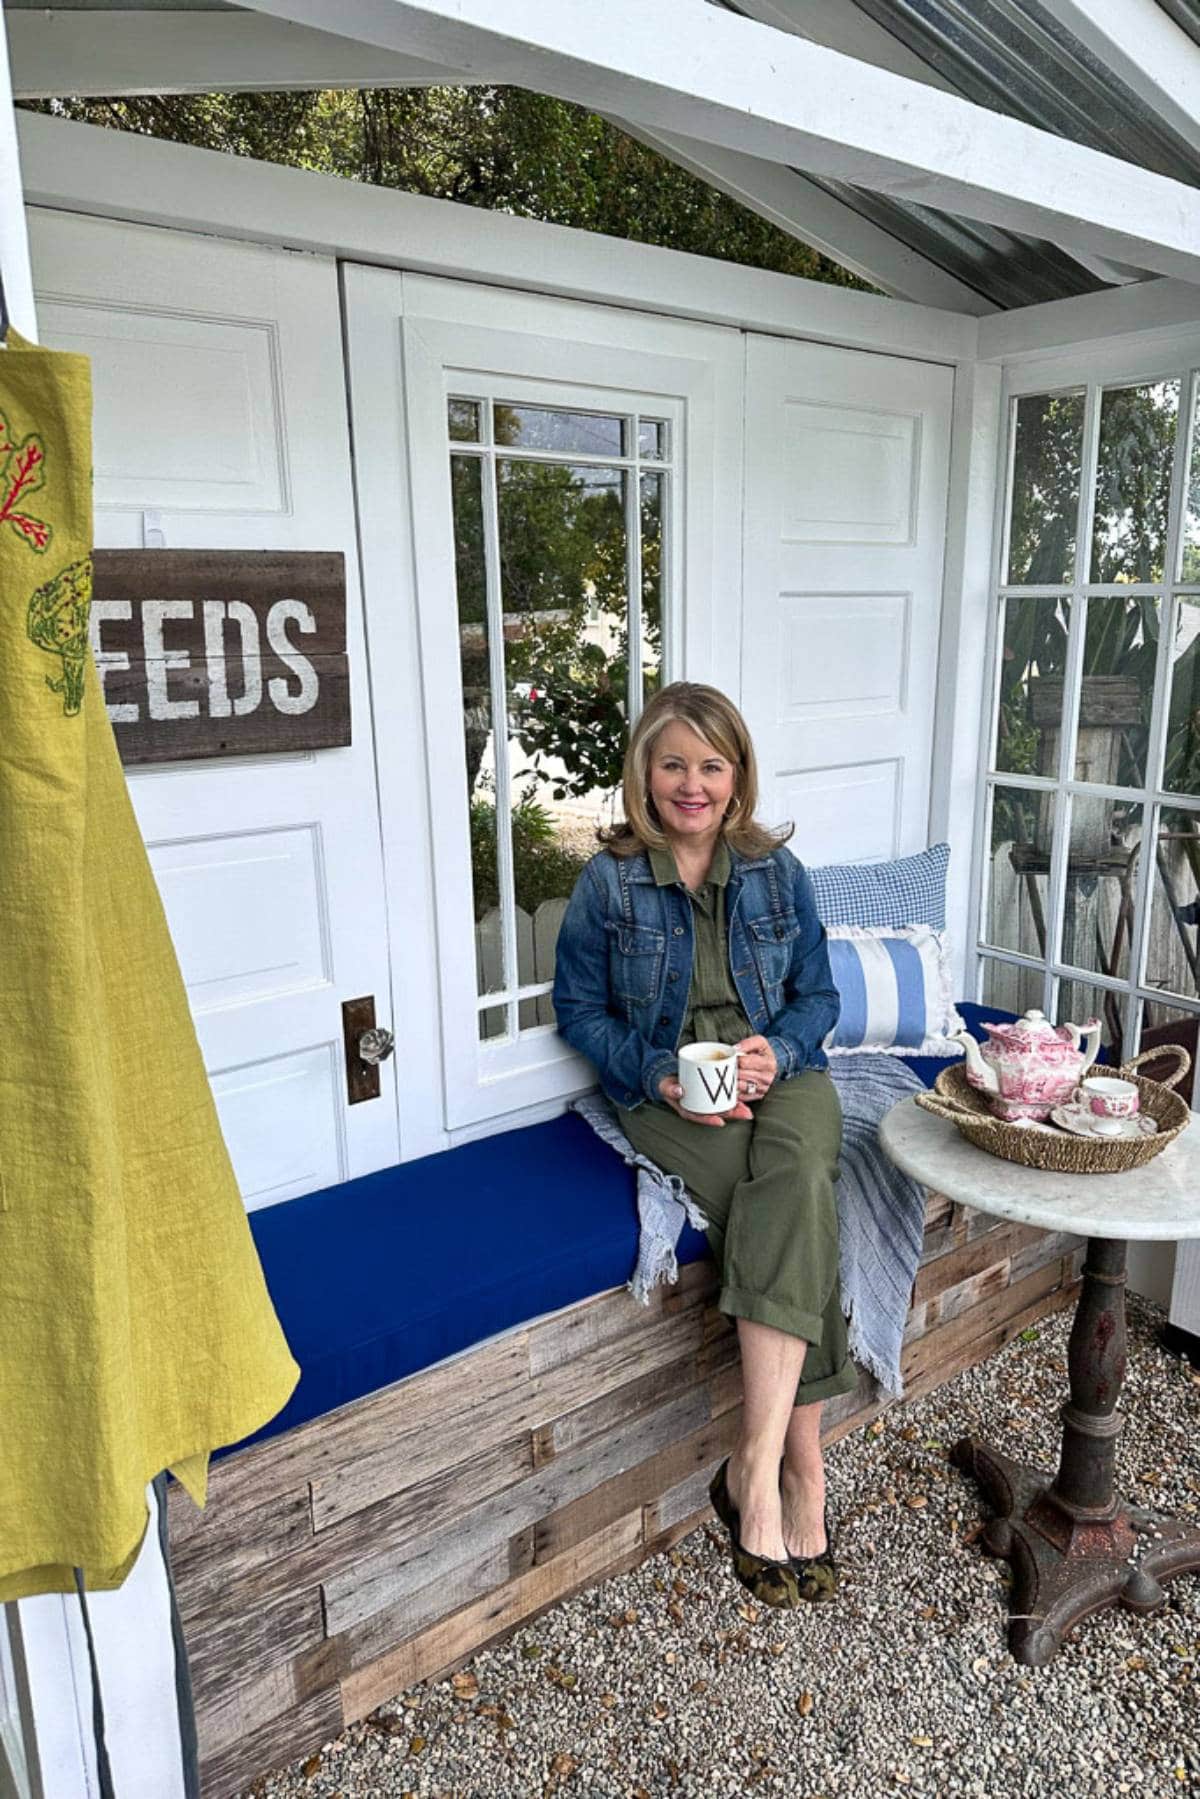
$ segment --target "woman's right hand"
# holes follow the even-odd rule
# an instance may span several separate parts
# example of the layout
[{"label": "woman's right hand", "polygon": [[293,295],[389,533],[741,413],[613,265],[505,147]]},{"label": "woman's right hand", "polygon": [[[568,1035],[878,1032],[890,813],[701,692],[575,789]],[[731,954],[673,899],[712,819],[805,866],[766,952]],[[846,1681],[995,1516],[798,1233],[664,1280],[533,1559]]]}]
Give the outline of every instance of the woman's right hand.
[{"label": "woman's right hand", "polygon": [[686,1110],[680,1102],[682,1097],[682,1086],[675,1075],[667,1075],[659,1082],[658,1089],[662,1102],[688,1122],[704,1126],[723,1127],[727,1120],[751,1120],[754,1115],[749,1106],[742,1102],[724,1113],[714,1114],[699,1114]]}]

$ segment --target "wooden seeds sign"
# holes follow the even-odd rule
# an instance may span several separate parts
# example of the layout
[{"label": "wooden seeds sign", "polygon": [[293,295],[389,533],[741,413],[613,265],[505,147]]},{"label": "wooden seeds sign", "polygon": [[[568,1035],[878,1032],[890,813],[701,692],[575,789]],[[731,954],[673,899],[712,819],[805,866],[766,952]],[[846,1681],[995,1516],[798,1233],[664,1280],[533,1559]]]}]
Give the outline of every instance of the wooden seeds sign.
[{"label": "wooden seeds sign", "polygon": [[91,645],[122,760],[127,764],[339,746],[351,741],[344,556],[325,552],[137,550],[95,552],[90,628]]}]

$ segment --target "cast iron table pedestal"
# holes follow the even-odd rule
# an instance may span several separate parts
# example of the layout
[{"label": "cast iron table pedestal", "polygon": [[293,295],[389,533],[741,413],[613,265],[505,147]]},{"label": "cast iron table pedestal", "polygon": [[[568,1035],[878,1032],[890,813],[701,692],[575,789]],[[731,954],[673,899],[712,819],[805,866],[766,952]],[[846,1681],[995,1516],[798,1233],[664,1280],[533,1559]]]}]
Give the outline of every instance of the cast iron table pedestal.
[{"label": "cast iron table pedestal", "polygon": [[894,1161],[926,1186],[984,1211],[1090,1237],[1069,1347],[1069,1399],[1063,1407],[1059,1469],[1053,1477],[968,1436],[954,1447],[954,1461],[975,1478],[994,1511],[981,1539],[987,1549],[1013,1565],[1008,1646],[1017,1662],[1034,1667],[1049,1662],[1072,1627],[1090,1613],[1118,1602],[1139,1613],[1153,1612],[1166,1600],[1162,1582],[1185,1571],[1200,1571],[1200,1529],[1123,1503],[1115,1490],[1115,1457],[1123,1421],[1116,1409],[1126,1370],[1126,1236],[1099,1235],[1105,1224],[1139,1238],[1199,1235],[1200,1133],[1191,1130],[1144,1168],[1119,1176],[1051,1175],[992,1158],[963,1139],[951,1124],[931,1116],[906,1099],[882,1122],[881,1142]]}]

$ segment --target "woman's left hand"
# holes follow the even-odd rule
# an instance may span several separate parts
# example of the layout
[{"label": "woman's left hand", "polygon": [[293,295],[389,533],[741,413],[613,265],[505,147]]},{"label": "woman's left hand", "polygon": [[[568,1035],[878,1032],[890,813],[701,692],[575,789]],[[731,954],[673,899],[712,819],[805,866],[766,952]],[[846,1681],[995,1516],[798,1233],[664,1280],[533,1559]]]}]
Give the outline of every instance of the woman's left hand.
[{"label": "woman's left hand", "polygon": [[762,1099],[777,1077],[778,1067],[775,1055],[766,1039],[761,1036],[752,1036],[734,1045],[738,1055],[738,1097],[743,1102],[754,1102]]}]

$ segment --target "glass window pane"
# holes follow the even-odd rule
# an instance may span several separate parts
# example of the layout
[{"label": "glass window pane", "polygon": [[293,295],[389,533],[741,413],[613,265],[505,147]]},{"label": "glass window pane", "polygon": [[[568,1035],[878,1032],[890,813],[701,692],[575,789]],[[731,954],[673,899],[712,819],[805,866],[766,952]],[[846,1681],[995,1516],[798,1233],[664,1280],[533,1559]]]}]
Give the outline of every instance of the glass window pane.
[{"label": "glass window pane", "polygon": [[1168,792],[1200,794],[1200,598],[1179,595],[1176,602],[1177,611],[1172,648],[1172,680],[1163,785]]},{"label": "glass window pane", "polygon": [[1126,1013],[1126,994],[1079,981],[1073,982],[1065,980],[1060,981],[1054,1022],[1084,1025],[1097,1018],[1101,1024],[1101,1050],[1111,1066],[1119,1065],[1124,1053],[1124,1024]]},{"label": "glass window pane", "polygon": [[985,958],[984,963],[981,1005],[1021,1015],[1032,1008],[1043,1009],[1044,979],[1041,969],[1033,970]]},{"label": "glass window pane", "polygon": [[[499,526],[512,781],[511,816],[517,906],[518,980],[522,987],[552,981],[558,927],[577,875],[595,848],[595,830],[620,779],[626,739],[627,643],[628,619],[625,495],[625,471],[504,459],[498,461]],[[520,1027],[554,1022],[549,995],[520,1002]]]},{"label": "glass window pane", "polygon": [[448,400],[447,409],[449,438],[456,441],[479,442],[480,433],[480,407],[479,402],[452,397]]},{"label": "glass window pane", "polygon": [[663,501],[666,476],[659,474],[641,476],[640,492],[642,587],[642,692],[643,704],[656,691],[660,683],[662,658],[662,593]]},{"label": "glass window pane", "polygon": [[[1154,1000],[1144,1002],[1138,1045],[1139,1050],[1163,1049],[1170,1044],[1177,1044],[1187,1051],[1193,1066],[1174,1087],[1189,1105],[1195,1105],[1198,1096],[1200,1052],[1200,1014]],[[1178,1070],[1177,1058],[1164,1055],[1161,1061],[1147,1063],[1137,1072],[1152,1079],[1169,1080]]]},{"label": "glass window pane", "polygon": [[1070,583],[1074,577],[1084,409],[1083,393],[1025,396],[1017,400],[1008,559],[1006,582],[1025,585],[1054,585]]},{"label": "glass window pane", "polygon": [[660,420],[649,420],[644,418],[639,421],[638,434],[639,455],[646,460],[664,460],[667,454],[668,430],[667,422]]},{"label": "glass window pane", "polygon": [[1179,380],[1104,390],[1102,398],[1090,579],[1096,583],[1153,582],[1163,578],[1167,537],[1169,497],[1179,402]]},{"label": "glass window pane", "polygon": [[1004,628],[999,689],[995,767],[1004,772],[1057,776],[1065,663],[1070,611],[1069,600],[1010,596],[1004,605]]},{"label": "glass window pane", "polygon": [[1143,809],[1139,806],[1075,794],[1071,807],[1071,843],[1064,900],[1063,932],[1060,958],[1063,962],[1119,978],[1128,978],[1136,878],[1143,833]]},{"label": "glass window pane", "polygon": [[1164,809],[1160,815],[1155,872],[1152,887],[1151,922],[1145,973],[1145,986],[1191,998],[1200,997],[1200,816],[1184,809]]},{"label": "glass window pane", "polygon": [[1193,392],[1190,446],[1188,456],[1188,468],[1181,536],[1181,557],[1180,578],[1187,583],[1200,583],[1200,380],[1193,379]]},{"label": "glass window pane", "polygon": [[1159,601],[1153,597],[1090,596],[1087,603],[1083,676],[1076,750],[1075,779],[1104,785],[1139,786],[1144,784],[1146,744],[1152,703],[1159,638]]},{"label": "glass window pane", "polygon": [[507,1036],[507,1009],[503,1006],[485,1008],[479,1012],[479,1021],[478,1034],[481,1041],[492,1041]]},{"label": "glass window pane", "polygon": [[504,447],[594,455],[619,456],[626,454],[627,421],[619,416],[523,405],[495,403],[493,416],[495,443]]},{"label": "glass window pane", "polygon": [[992,791],[989,865],[985,872],[987,883],[987,906],[984,931],[985,940],[994,946],[1038,958],[1046,955],[1047,884],[1054,829],[1054,794],[997,786]]},{"label": "glass window pane", "polygon": [[503,933],[500,927],[495,800],[495,767],[490,676],[482,493],[483,461],[476,457],[451,456],[451,472],[464,737],[467,769],[478,992],[502,991],[506,985]]}]

